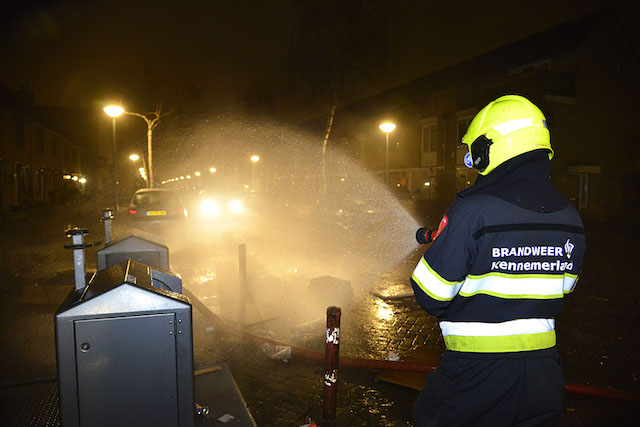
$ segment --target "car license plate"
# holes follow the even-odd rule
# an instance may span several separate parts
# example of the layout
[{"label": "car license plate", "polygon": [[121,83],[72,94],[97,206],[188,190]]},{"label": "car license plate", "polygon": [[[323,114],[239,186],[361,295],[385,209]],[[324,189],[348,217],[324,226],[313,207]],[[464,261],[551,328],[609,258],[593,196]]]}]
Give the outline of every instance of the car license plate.
[{"label": "car license plate", "polygon": [[166,211],[164,210],[159,210],[157,211],[147,211],[147,216],[161,216],[166,215]]}]

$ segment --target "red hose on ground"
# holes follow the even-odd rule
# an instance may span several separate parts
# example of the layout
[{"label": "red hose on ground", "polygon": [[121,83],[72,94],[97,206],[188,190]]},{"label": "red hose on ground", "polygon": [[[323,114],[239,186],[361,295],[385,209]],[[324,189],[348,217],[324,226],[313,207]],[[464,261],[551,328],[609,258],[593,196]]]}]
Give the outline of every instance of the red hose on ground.
[{"label": "red hose on ground", "polygon": [[[236,335],[250,342],[261,344],[268,344],[286,346],[291,348],[291,354],[316,361],[324,361],[325,356],[324,352],[310,350],[252,334],[230,325],[215,314],[192,293],[183,288],[183,292],[189,299],[192,305],[202,313],[206,318],[214,323],[219,329]],[[434,370],[437,366],[431,365],[398,361],[340,357],[340,366],[345,366],[386,370],[395,370],[427,373]],[[565,391],[570,394],[583,395],[608,399],[640,403],[640,396],[618,390],[592,386],[581,384],[565,383]]]}]

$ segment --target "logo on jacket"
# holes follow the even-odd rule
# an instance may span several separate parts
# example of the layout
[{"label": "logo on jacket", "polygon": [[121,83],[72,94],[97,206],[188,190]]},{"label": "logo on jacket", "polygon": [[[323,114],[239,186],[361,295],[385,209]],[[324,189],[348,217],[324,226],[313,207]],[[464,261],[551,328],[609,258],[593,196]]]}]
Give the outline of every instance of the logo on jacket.
[{"label": "logo on jacket", "polygon": [[442,232],[446,227],[448,224],[449,220],[447,216],[448,215],[444,215],[438,227],[434,232],[436,234],[433,234],[432,238],[435,242],[435,240]]},{"label": "logo on jacket", "polygon": [[571,254],[575,246],[574,244],[570,242],[570,239],[568,239],[565,244],[564,247],[567,258],[569,259],[571,258]]}]

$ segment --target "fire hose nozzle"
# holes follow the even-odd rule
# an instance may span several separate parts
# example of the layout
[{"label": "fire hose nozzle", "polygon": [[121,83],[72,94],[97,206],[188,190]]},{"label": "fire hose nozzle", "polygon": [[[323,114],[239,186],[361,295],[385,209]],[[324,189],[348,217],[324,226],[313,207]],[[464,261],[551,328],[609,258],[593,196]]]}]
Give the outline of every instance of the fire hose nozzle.
[{"label": "fire hose nozzle", "polygon": [[431,230],[426,227],[422,227],[417,230],[416,235],[416,239],[418,243],[423,244],[431,243],[433,240],[433,232],[436,230]]}]

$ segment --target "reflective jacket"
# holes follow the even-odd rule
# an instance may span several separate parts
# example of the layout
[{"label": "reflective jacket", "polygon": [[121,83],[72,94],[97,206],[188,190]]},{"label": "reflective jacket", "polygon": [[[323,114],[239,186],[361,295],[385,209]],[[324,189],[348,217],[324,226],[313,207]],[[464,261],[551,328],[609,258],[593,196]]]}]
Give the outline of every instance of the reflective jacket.
[{"label": "reflective jacket", "polygon": [[555,346],[555,317],[562,311],[565,296],[574,290],[582,266],[585,249],[584,229],[579,214],[550,184],[550,165],[545,152],[532,152],[511,159],[458,195],[441,222],[437,238],[421,259],[414,271],[411,280],[417,301],[425,311],[438,318],[447,350],[480,353],[501,353],[540,350]]}]

